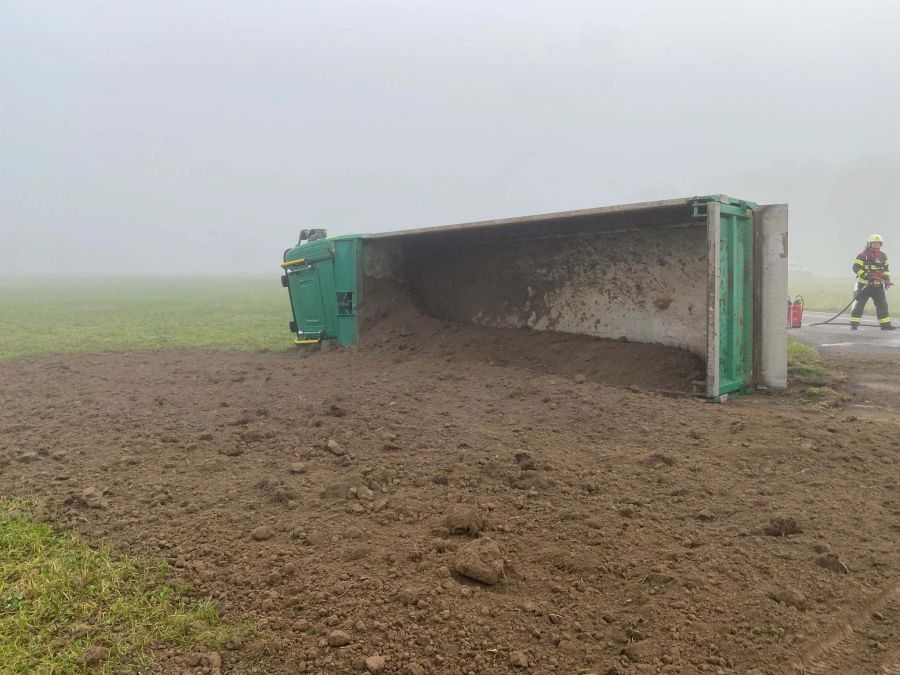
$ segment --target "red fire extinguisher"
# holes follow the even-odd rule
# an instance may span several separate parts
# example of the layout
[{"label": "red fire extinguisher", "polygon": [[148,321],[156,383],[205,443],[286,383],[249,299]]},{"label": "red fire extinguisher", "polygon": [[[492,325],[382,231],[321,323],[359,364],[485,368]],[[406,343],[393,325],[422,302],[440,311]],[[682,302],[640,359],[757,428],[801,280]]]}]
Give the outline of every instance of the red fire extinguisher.
[{"label": "red fire extinguisher", "polygon": [[803,308],[803,297],[798,295],[793,302],[789,299],[787,304],[788,308],[788,328],[799,328],[802,326]]}]

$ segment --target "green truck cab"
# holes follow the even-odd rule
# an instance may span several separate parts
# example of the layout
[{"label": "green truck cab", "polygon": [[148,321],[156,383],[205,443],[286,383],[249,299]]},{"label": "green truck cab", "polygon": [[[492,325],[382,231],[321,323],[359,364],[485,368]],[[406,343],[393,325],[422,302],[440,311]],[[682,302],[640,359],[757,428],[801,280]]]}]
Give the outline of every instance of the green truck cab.
[{"label": "green truck cab", "polygon": [[326,230],[302,230],[298,245],[285,251],[281,265],[283,270],[282,285],[288,289],[293,315],[289,330],[295,335],[295,344],[315,344],[327,340],[337,341],[341,345],[352,345],[358,338],[356,310],[361,297],[358,281],[358,269],[360,238],[355,236],[327,237]]}]

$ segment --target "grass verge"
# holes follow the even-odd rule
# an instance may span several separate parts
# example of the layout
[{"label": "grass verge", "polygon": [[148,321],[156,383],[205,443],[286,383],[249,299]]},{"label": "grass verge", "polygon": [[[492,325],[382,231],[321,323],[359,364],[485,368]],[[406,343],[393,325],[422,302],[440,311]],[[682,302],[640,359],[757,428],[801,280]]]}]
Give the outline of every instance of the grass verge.
[{"label": "grass verge", "polygon": [[285,349],[293,346],[288,324],[292,317],[288,295],[274,275],[272,280],[144,280],[136,279],[41,281],[0,281],[0,360],[46,353],[189,347],[235,349]]},{"label": "grass verge", "polygon": [[[788,285],[790,298],[794,299],[797,295],[803,296],[805,309],[812,311],[831,312],[836,313],[845,307],[852,300],[854,287],[852,273],[848,273],[847,277],[838,279],[809,277],[790,278]],[[873,303],[868,303],[865,314],[868,315],[874,311]]]},{"label": "grass verge", "polygon": [[106,673],[147,666],[152,660],[151,646],[163,644],[180,647],[201,643],[215,649],[234,634],[221,620],[213,603],[187,601],[169,584],[170,570],[166,564],[141,565],[135,559],[119,556],[107,548],[93,549],[74,535],[55,532],[49,525],[32,522],[24,503],[0,498],[0,673],[71,673],[83,670],[86,650],[101,658],[94,672]]},{"label": "grass verge", "polygon": [[789,336],[788,341],[788,372],[789,380],[795,384],[801,384],[813,387],[822,387],[834,381],[835,374],[823,366],[818,353],[815,349]]}]

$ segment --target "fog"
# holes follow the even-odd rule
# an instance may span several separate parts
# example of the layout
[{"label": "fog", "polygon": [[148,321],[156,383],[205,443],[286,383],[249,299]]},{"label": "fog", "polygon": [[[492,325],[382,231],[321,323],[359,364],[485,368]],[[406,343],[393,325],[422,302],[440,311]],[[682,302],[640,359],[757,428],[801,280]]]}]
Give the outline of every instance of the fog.
[{"label": "fog", "polygon": [[900,256],[900,231],[892,200],[900,183],[900,5],[893,2],[640,2],[427,2],[251,2],[234,0],[63,2],[5,0],[0,6],[0,276],[279,276],[278,261],[303,227],[325,227],[333,234],[378,231],[721,192],[762,203],[790,203],[791,261],[822,275],[848,275],[850,262],[872,231],[885,235],[887,252]]}]

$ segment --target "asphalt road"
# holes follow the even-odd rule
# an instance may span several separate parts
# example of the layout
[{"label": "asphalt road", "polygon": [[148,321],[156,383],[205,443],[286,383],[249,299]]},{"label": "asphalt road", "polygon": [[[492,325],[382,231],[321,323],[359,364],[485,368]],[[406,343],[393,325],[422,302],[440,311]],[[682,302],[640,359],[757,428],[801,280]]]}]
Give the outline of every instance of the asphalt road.
[{"label": "asphalt road", "polygon": [[[900,329],[893,331],[882,331],[873,317],[865,317],[859,331],[851,331],[849,323],[849,311],[831,323],[824,325],[810,325],[831,318],[834,313],[804,311],[802,328],[796,329],[789,329],[788,334],[807,344],[815,347],[825,354],[832,350],[852,350],[861,348],[871,351],[900,349]],[[900,318],[896,318],[893,323],[900,328]]]}]

